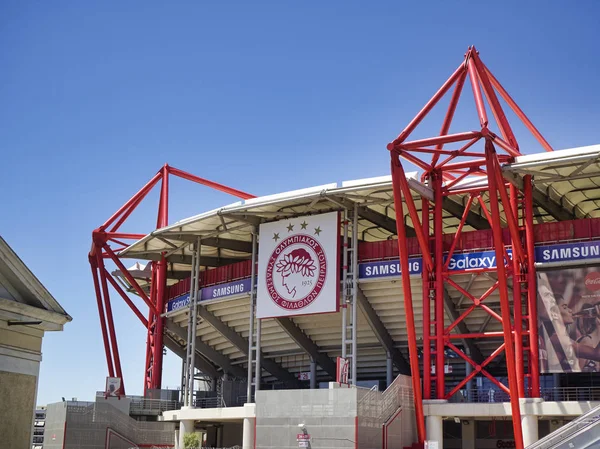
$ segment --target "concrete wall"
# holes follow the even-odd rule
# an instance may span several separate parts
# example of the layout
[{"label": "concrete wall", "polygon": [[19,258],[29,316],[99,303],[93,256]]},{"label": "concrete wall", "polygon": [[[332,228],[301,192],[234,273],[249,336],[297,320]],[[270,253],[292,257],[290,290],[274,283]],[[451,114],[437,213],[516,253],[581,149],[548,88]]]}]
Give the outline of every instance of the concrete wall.
[{"label": "concrete wall", "polygon": [[0,434],[2,438],[1,446],[13,449],[30,449],[32,440],[33,427],[37,393],[37,388],[43,331],[24,326],[8,327],[6,320],[0,320]]},{"label": "concrete wall", "polygon": [[67,404],[62,402],[58,403],[50,404],[47,406],[44,436],[44,449],[63,449],[67,408]]},{"label": "concrete wall", "polygon": [[225,422],[222,430],[223,434],[221,447],[233,447],[237,445],[240,446],[242,445],[243,423],[239,422]]},{"label": "concrete wall", "polygon": [[337,389],[260,391],[256,395],[256,449],[298,449],[297,435],[303,431],[297,425],[303,422],[307,432],[311,437],[311,444],[314,449],[355,448],[355,425],[357,413],[357,389]]},{"label": "concrete wall", "polygon": [[378,413],[379,409],[378,406],[382,399],[382,392],[362,389],[360,387],[357,391],[357,416],[358,427],[357,431],[358,441],[358,447],[362,449],[380,449],[382,445],[382,426],[381,419]]},{"label": "concrete wall", "polygon": [[2,438],[1,446],[13,449],[29,449],[31,446],[33,428],[32,423],[34,414],[37,380],[35,376],[0,371],[0,434]]},{"label": "concrete wall", "polygon": [[388,425],[386,434],[387,436],[386,440],[387,446],[383,446],[387,449],[402,449],[405,447],[409,447],[417,440],[416,425],[414,410],[410,409],[402,409],[391,419]]}]

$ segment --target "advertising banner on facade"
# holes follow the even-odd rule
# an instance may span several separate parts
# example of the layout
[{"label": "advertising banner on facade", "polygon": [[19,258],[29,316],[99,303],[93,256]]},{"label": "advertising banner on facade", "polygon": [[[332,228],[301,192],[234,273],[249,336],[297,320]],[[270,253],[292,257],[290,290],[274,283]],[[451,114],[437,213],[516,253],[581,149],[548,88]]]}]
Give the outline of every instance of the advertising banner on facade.
[{"label": "advertising banner on facade", "polygon": [[540,363],[540,371],[547,373],[578,372],[600,372],[600,267],[581,267],[548,271],[538,271],[538,320]]},{"label": "advertising banner on facade", "polygon": [[324,214],[294,218],[261,225],[259,231],[258,282],[257,297],[257,318],[263,318],[300,315],[331,312],[337,312],[339,303],[339,241],[340,231],[339,213],[333,212]]},{"label": "advertising banner on facade", "polygon": [[120,396],[121,394],[121,378],[117,377],[107,377],[106,380],[105,395],[108,396]]}]

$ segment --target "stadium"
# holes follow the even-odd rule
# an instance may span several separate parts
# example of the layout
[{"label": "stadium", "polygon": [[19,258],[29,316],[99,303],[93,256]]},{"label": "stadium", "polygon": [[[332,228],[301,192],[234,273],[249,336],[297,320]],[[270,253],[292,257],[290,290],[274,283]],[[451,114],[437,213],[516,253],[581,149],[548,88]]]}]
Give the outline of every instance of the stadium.
[{"label": "stadium", "polygon": [[[198,177],[166,165],[94,233],[90,259],[107,362],[107,399],[126,399],[109,289],[126,303],[148,332],[144,388],[146,401],[166,398],[161,382],[164,347],[182,358],[182,387],[160,413],[161,426],[172,422],[174,446],[183,447],[184,434],[200,432],[207,447],[279,448],[426,448],[558,447],[568,442],[576,447],[594,447],[597,432],[588,432],[600,405],[600,329],[600,145],[555,151],[481,60],[476,48],[470,48],[461,64],[387,149],[391,157],[391,175],[334,183],[260,197]],[[176,176],[231,194],[239,201],[172,223],[168,220],[169,176]],[[147,235],[121,233],[119,229],[150,191],[160,184],[157,230]],[[412,133],[444,96],[450,97],[439,135],[411,141]],[[458,100],[472,90],[478,121],[469,129],[449,134]],[[505,110],[518,117],[519,125],[533,135],[543,151],[531,154],[520,149]],[[147,309],[141,311],[128,295],[140,297]],[[126,435],[130,444],[143,445]],[[104,262],[117,266],[111,272]]]}]

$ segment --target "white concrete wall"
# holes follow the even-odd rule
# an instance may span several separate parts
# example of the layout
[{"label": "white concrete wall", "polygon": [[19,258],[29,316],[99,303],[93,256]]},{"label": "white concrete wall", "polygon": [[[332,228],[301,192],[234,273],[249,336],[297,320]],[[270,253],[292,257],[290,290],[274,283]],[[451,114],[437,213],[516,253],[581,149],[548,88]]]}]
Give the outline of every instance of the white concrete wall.
[{"label": "white concrete wall", "polygon": [[[297,424],[304,424],[307,432],[312,438],[312,447],[323,449],[340,448],[355,448],[355,425],[357,413],[357,394],[355,389],[323,389],[321,390],[294,390],[262,391],[258,392],[256,400],[256,449],[298,449],[297,434],[303,433]],[[380,435],[378,445],[382,444]]]}]

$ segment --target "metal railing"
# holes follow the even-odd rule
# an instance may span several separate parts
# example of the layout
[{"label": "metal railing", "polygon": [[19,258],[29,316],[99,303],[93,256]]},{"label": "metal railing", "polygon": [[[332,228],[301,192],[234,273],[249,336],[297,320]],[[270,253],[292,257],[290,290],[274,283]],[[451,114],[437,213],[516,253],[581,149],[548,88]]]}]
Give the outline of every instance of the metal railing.
[{"label": "metal railing", "polygon": [[[540,397],[546,401],[596,401],[600,402],[600,387],[554,387],[550,388],[542,388],[540,391]],[[497,389],[472,389],[468,390],[461,390],[454,395],[449,402],[461,402],[482,403],[487,402],[491,403],[510,402],[510,398],[508,394],[501,390]],[[431,397],[435,397],[434,393]]]},{"label": "metal railing", "polygon": [[[528,446],[527,449],[549,449],[565,441],[579,433],[583,432],[600,423],[600,406],[596,407],[552,433],[532,445]],[[591,431],[588,435],[592,436]]]},{"label": "metal railing", "polygon": [[221,397],[214,396],[214,397],[195,398],[194,403],[195,407],[200,408],[221,408],[226,406],[224,399]]},{"label": "metal railing", "polygon": [[177,410],[181,408],[181,404],[178,401],[170,400],[150,399],[142,398],[131,398],[130,410],[130,414],[136,415],[145,414],[161,414],[166,411],[173,410]]},{"label": "metal railing", "polygon": [[[174,400],[156,399],[151,399],[141,396],[124,396],[131,401],[130,404],[129,413],[133,415],[158,415],[166,411],[175,410],[180,409],[182,404],[178,401]],[[105,393],[101,391],[97,391],[96,397],[105,397]]]}]

